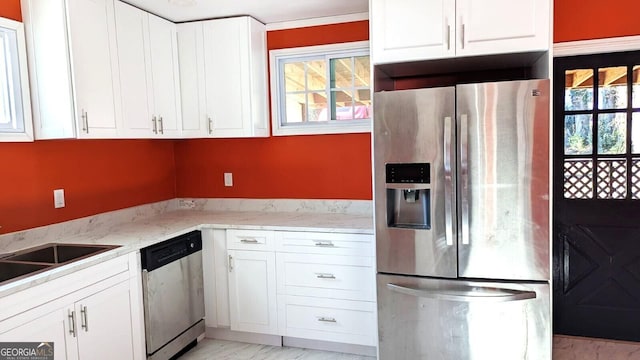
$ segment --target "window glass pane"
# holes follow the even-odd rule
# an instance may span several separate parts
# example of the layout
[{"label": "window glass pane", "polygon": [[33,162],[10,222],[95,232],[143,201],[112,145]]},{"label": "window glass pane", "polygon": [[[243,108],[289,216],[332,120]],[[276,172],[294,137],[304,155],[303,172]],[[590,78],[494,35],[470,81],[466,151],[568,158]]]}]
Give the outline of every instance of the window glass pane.
[{"label": "window glass pane", "polygon": [[7,47],[8,43],[6,37],[6,33],[0,32],[0,125],[7,125],[11,123],[11,104],[10,93],[11,89],[9,83],[9,79],[7,76],[9,73],[8,64],[8,60],[10,60],[10,54]]},{"label": "window glass pane", "polygon": [[309,108],[308,111],[308,121],[327,121],[327,101],[325,92],[312,92],[307,94],[307,99]]},{"label": "window glass pane", "polygon": [[640,66],[636,64],[633,68],[632,89],[633,90],[632,95],[632,106],[635,108],[640,107]]},{"label": "window glass pane", "polygon": [[626,160],[622,159],[617,160],[608,160],[598,161],[597,179],[598,199],[626,199]]},{"label": "window glass pane", "polygon": [[299,94],[286,94],[286,123],[299,123],[307,121],[306,112],[306,97],[304,92]]},{"label": "window glass pane", "polygon": [[353,58],[349,57],[344,58],[330,59],[331,67],[331,79],[330,88],[350,88],[354,86],[353,79]]},{"label": "window glass pane", "polygon": [[327,85],[326,78],[326,69],[324,60],[316,60],[312,61],[308,61],[305,63],[306,67],[307,90],[325,90]]},{"label": "window glass pane", "polygon": [[285,92],[301,91],[305,91],[305,80],[304,63],[300,62],[296,62],[292,63],[284,63]]},{"label": "window glass pane", "polygon": [[567,70],[565,73],[565,110],[589,110],[593,109],[593,69],[577,69],[575,70]]},{"label": "window glass pane", "polygon": [[587,154],[592,154],[592,115],[570,115],[565,117],[564,153],[568,155]]},{"label": "window glass pane", "polygon": [[593,183],[592,179],[593,161],[586,159],[572,159],[564,161],[564,197],[567,199],[589,199],[593,198]]},{"label": "window glass pane", "polygon": [[626,113],[615,113],[611,114],[598,114],[598,154],[621,154],[626,153]]},{"label": "window glass pane", "polygon": [[640,153],[640,113],[633,113],[632,118],[632,122],[631,127],[632,131],[631,138],[631,147],[632,153]]},{"label": "window glass pane", "polygon": [[370,87],[370,63],[369,56],[354,57],[355,68],[354,66],[355,84],[356,87]]},{"label": "window glass pane", "polygon": [[331,95],[333,100],[332,109],[332,120],[348,120],[353,119],[353,104],[352,91],[344,90],[334,90]]},{"label": "window glass pane", "polygon": [[602,68],[598,69],[599,85],[598,93],[599,99],[599,109],[622,109],[627,107],[627,66],[622,66],[620,67],[616,67]]}]

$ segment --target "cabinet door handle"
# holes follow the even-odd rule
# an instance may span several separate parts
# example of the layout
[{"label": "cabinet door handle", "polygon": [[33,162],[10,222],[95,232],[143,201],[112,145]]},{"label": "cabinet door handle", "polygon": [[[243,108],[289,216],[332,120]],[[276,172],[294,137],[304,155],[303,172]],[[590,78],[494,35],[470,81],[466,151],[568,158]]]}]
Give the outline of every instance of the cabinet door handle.
[{"label": "cabinet door handle", "polygon": [[70,334],[74,337],[78,336],[77,335],[76,333],[75,322],[75,311],[69,310],[68,311],[69,331]]},{"label": "cabinet door handle", "polygon": [[161,115],[159,118],[159,122],[160,128],[159,130],[160,134],[164,134],[164,132],[163,119]]},{"label": "cabinet door handle", "polygon": [[211,134],[212,134],[213,130],[213,123],[211,117],[207,117],[208,123],[208,133]]},{"label": "cabinet door handle", "polygon": [[81,309],[81,327],[85,330],[83,331],[88,332],[88,317],[87,308],[86,306],[82,306]]},{"label": "cabinet door handle", "polygon": [[157,128],[157,121],[156,116],[154,116],[152,117],[153,129],[153,133],[156,134],[158,133]]},{"label": "cabinet door handle", "polygon": [[461,48],[464,49],[465,47],[465,25],[463,22],[461,29]]},{"label": "cabinet door handle", "polygon": [[447,25],[447,32],[446,36],[447,46],[447,50],[450,50],[451,27],[450,25]]},{"label": "cabinet door handle", "polygon": [[88,134],[89,133],[88,118],[88,112],[86,112],[83,108],[81,111],[82,126],[83,126],[82,130],[86,133]]},{"label": "cabinet door handle", "polygon": [[328,273],[316,273],[316,277],[319,279],[336,279],[335,275]]},{"label": "cabinet door handle", "polygon": [[229,272],[232,272],[233,270],[233,262],[232,264],[233,259],[231,255],[228,255],[228,262]]},{"label": "cabinet door handle", "polygon": [[315,246],[320,247],[335,247],[335,245],[330,241],[315,241]]},{"label": "cabinet door handle", "polygon": [[253,238],[245,238],[240,240],[242,244],[243,243],[253,244],[257,244],[260,242],[257,239]]},{"label": "cabinet door handle", "polygon": [[325,317],[319,317],[318,316],[317,321],[322,322],[333,323],[337,323],[337,320],[335,318]]}]

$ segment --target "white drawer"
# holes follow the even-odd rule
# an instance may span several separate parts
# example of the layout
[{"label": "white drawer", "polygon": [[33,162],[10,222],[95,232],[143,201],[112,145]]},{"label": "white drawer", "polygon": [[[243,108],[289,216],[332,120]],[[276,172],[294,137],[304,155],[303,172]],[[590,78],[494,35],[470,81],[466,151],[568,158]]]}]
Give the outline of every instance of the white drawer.
[{"label": "white drawer", "polygon": [[296,296],[278,295],[279,332],[284,336],[372,346],[376,346],[376,335],[377,329],[376,316],[376,306],[374,302],[353,301],[313,298]]},{"label": "white drawer", "polygon": [[266,230],[248,230],[230,229],[226,231],[227,245],[227,249],[232,250],[251,250],[274,251],[274,232]]},{"label": "white drawer", "polygon": [[298,232],[278,231],[276,234],[276,250],[279,252],[286,252],[315,254],[338,255],[375,256],[374,239],[373,235],[365,234],[324,233],[310,232]]},{"label": "white drawer", "polygon": [[344,256],[314,255],[277,253],[276,257],[278,294],[321,297],[337,299],[375,301],[375,275],[372,257]]}]

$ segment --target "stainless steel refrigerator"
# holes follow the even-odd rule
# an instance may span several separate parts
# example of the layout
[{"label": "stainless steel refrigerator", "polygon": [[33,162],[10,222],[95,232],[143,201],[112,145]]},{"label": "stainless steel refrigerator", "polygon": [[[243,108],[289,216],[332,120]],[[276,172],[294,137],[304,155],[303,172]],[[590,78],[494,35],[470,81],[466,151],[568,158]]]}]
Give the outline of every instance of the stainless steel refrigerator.
[{"label": "stainless steel refrigerator", "polygon": [[383,92],[374,94],[374,152],[375,224],[377,251],[377,292],[380,359],[505,360],[529,359],[542,360],[551,358],[549,193],[549,80],[531,80],[459,85],[455,87]]}]

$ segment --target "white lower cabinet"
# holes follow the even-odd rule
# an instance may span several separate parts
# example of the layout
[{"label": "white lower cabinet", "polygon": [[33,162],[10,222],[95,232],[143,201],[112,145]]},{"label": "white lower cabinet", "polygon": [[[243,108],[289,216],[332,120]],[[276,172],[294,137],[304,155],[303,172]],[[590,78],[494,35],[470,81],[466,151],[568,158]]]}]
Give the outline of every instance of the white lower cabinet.
[{"label": "white lower cabinet", "polygon": [[[347,234],[333,233],[230,229],[226,233],[230,326],[231,330],[285,336],[302,339],[317,340],[368,346],[376,346],[375,261],[373,246],[373,236],[368,234]],[[219,271],[219,264],[210,267]],[[222,313],[218,306],[217,317]],[[216,282],[216,289],[220,288]]]},{"label": "white lower cabinet", "polygon": [[354,301],[285,295],[278,295],[278,306],[279,326],[283,336],[336,342],[370,346],[375,346],[375,335],[377,331],[376,314],[376,302]]},{"label": "white lower cabinet", "polygon": [[133,346],[131,306],[129,281],[125,281],[100,292],[92,295],[75,303],[75,331],[77,338],[77,346],[79,359],[113,359],[112,354],[118,354],[118,358],[125,359],[134,359]]},{"label": "white lower cabinet", "polygon": [[[139,266],[137,261],[130,267],[126,266],[127,255],[121,259],[117,259],[82,270],[72,274],[0,299],[7,310],[6,314],[0,310],[0,342],[53,342],[55,359],[130,359],[141,360],[145,358],[140,279],[134,266]],[[81,279],[101,274],[101,280],[86,287]],[[13,315],[22,308],[26,310]]]},{"label": "white lower cabinet", "polygon": [[276,281],[275,258],[274,252],[237,250],[228,250],[229,286],[230,330],[278,335],[278,329],[276,299]]}]

